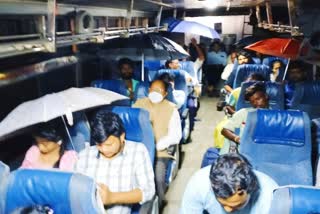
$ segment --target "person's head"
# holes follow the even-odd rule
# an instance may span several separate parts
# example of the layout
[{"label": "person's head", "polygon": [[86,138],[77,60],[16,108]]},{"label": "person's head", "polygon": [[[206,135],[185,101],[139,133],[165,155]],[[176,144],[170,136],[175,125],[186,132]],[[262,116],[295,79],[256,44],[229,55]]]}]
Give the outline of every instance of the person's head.
[{"label": "person's head", "polygon": [[264,84],[260,82],[256,82],[245,90],[245,100],[250,102],[251,106],[255,108],[268,108],[269,104],[268,97]]},{"label": "person's head", "polygon": [[291,61],[288,68],[288,77],[289,81],[296,82],[301,82],[306,80],[307,79],[307,75],[305,67],[303,62],[301,61]]},{"label": "person's head", "polygon": [[237,57],[238,63],[239,65],[246,64],[250,63],[251,59],[251,55],[246,51],[242,50],[237,53]]},{"label": "person's head", "polygon": [[111,158],[115,156],[120,153],[123,147],[125,139],[125,129],[122,121],[118,115],[103,109],[98,111],[95,116],[92,122],[91,133],[91,141],[96,144],[99,151],[103,156],[107,158]]},{"label": "person's head", "polygon": [[278,73],[281,67],[282,69],[283,65],[283,62],[280,60],[275,60],[271,62],[272,68],[272,72],[274,73]]},{"label": "person's head", "polygon": [[237,57],[237,53],[235,52],[231,52],[230,55],[231,61],[232,63],[232,65]]},{"label": "person's head", "polygon": [[120,59],[118,63],[118,67],[120,72],[120,75],[122,79],[131,79],[133,77],[134,63],[133,61],[128,58],[124,58]]},{"label": "person's head", "polygon": [[158,77],[158,80],[162,80],[163,81],[167,84],[169,85],[169,83],[172,87],[173,90],[174,88],[174,76],[172,74],[168,73],[164,73]]},{"label": "person's head", "polygon": [[231,212],[242,209],[247,205],[251,198],[258,193],[260,188],[257,177],[254,173],[251,165],[245,157],[239,154],[230,153],[221,156],[214,162],[211,168],[210,173],[210,180],[213,191],[218,201],[226,212]]},{"label": "person's head", "polygon": [[169,84],[162,80],[157,79],[152,82],[150,86],[149,91],[148,97],[152,103],[157,104],[155,103],[159,103],[167,96],[167,92],[169,85]]},{"label": "person's head", "polygon": [[58,118],[43,124],[39,124],[33,134],[36,144],[38,147],[41,153],[46,154],[48,154],[55,151],[60,151],[64,140],[66,136],[66,133],[64,125],[61,118]]},{"label": "person's head", "polygon": [[221,49],[221,45],[219,41],[214,41],[210,46],[210,50],[215,52],[219,52]]},{"label": "person's head", "polygon": [[179,61],[178,59],[174,59],[172,60],[167,60],[165,64],[165,67],[169,69],[179,69],[180,67]]},{"label": "person's head", "polygon": [[258,73],[251,73],[248,77],[245,82],[254,81],[265,81],[265,79],[263,75]]}]

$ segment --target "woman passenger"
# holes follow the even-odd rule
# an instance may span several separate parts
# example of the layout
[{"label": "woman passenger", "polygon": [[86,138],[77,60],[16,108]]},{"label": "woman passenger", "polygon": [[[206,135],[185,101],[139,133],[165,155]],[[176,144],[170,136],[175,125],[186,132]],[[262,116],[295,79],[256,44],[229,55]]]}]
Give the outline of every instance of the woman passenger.
[{"label": "woman passenger", "polygon": [[60,118],[44,124],[38,125],[33,135],[35,141],[35,145],[31,146],[27,152],[23,161],[21,168],[39,169],[45,169],[58,168],[62,170],[70,171],[73,170],[74,165],[77,160],[77,153],[74,151],[65,151],[64,141],[66,138],[66,132],[63,124]]}]

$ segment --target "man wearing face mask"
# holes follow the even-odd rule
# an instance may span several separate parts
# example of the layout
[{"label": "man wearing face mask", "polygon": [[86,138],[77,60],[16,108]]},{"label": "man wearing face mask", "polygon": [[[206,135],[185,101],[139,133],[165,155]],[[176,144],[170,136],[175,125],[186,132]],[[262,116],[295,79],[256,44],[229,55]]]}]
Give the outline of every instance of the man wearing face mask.
[{"label": "man wearing face mask", "polygon": [[138,99],[136,103],[132,106],[145,109],[149,112],[152,126],[155,137],[157,153],[156,158],[155,172],[156,176],[156,185],[157,191],[159,198],[159,208],[161,208],[163,204],[164,197],[167,186],[165,180],[166,174],[166,170],[170,159],[174,158],[170,155],[169,155],[167,150],[169,146],[174,145],[179,143],[182,136],[182,132],[181,127],[180,118],[176,105],[163,98],[167,97],[168,83],[161,80],[154,80],[151,84],[149,90],[149,94],[147,98]]}]

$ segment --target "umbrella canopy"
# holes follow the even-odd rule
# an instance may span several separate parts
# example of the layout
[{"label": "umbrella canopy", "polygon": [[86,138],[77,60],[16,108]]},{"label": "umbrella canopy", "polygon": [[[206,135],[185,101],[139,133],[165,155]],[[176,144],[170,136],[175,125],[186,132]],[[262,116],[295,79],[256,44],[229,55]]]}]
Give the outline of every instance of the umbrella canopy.
[{"label": "umbrella canopy", "polygon": [[264,54],[269,55],[286,58],[289,59],[293,59],[293,60],[297,59],[299,55],[301,50],[300,49],[302,42],[298,40],[289,38],[271,38],[269,39],[265,39],[245,47],[245,49],[247,49],[255,51]]},{"label": "umbrella canopy", "polygon": [[164,21],[164,23],[168,24],[168,31],[170,32],[174,32],[187,33],[194,34],[202,36],[213,39],[220,39],[220,37],[218,33],[214,29],[202,24],[195,22],[191,21],[187,21],[174,19],[171,18]]},{"label": "umbrella canopy", "polygon": [[187,58],[189,55],[181,46],[169,39],[157,34],[139,34],[128,37],[130,38],[118,38],[105,41],[105,49],[99,53],[100,55],[109,56],[109,58],[118,60],[119,58],[126,57],[136,61],[141,60],[142,56],[146,60],[161,60],[180,59]]},{"label": "umbrella canopy", "polygon": [[74,112],[98,106],[111,104],[112,102],[128,98],[122,95],[103,89],[89,87],[84,88],[72,88],[56,93],[46,95],[37,99],[25,102],[21,104],[11,111],[0,123],[0,137],[5,137],[14,132],[33,125],[51,120],[61,116],[66,116],[70,125],[73,124],[72,112]]}]

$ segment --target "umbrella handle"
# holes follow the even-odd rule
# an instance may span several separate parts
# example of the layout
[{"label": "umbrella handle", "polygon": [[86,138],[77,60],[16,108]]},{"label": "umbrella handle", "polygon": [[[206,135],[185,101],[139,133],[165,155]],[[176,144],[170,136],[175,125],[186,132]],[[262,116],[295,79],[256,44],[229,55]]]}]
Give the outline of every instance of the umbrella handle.
[{"label": "umbrella handle", "polygon": [[65,120],[63,116],[61,116],[62,120],[63,121],[66,132],[69,139],[72,147],[74,151],[76,151],[75,148],[74,144],[69,131]]},{"label": "umbrella handle", "polygon": [[287,66],[286,64],[285,72],[283,78],[283,82],[285,80],[287,72],[290,62],[290,57],[288,60]]}]

